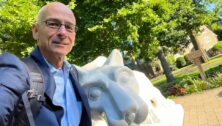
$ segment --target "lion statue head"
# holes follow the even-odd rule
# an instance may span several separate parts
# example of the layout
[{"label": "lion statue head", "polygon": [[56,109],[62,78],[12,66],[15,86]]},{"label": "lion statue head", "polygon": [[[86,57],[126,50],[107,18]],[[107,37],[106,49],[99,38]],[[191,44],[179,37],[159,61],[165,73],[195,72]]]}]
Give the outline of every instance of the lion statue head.
[{"label": "lion statue head", "polygon": [[91,111],[92,118],[94,126],[108,125],[111,126],[133,126],[142,125],[147,126],[151,125],[168,126],[182,126],[183,118],[183,109],[181,105],[176,104],[171,100],[164,98],[158,89],[154,87],[146,76],[141,72],[132,70],[127,67],[123,65],[123,59],[121,53],[116,49],[112,51],[112,52],[108,58],[101,56],[98,57],[93,61],[81,67],[77,67],[79,74],[79,80],[81,85],[84,89],[87,95]]}]

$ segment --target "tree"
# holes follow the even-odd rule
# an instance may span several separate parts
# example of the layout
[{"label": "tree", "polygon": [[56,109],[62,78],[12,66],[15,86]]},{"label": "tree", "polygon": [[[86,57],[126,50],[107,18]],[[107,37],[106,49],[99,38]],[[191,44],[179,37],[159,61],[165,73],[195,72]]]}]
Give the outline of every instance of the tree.
[{"label": "tree", "polygon": [[219,40],[221,41],[222,39],[222,21],[218,20],[220,21],[217,21],[212,24],[211,23],[211,27],[214,32],[215,33],[216,33]]},{"label": "tree", "polygon": [[[69,56],[69,60],[78,64],[85,64],[99,55],[108,55],[113,48],[118,48],[125,52],[136,60],[137,59],[142,59],[146,61],[152,60],[156,55],[160,46],[169,49],[164,51],[170,51],[175,52],[186,46],[190,42],[188,35],[192,40],[192,32],[198,29],[199,26],[203,24],[211,23],[211,20],[215,20],[216,15],[221,4],[222,3],[215,0],[195,1],[195,3],[191,0],[172,0],[168,1],[164,0],[130,0],[126,1],[118,0],[72,0],[59,0],[65,4],[69,4],[70,8],[74,9],[77,19],[77,24],[79,28],[76,38],[76,43],[74,49]],[[1,38],[0,43],[1,49],[5,51],[9,51],[21,56],[27,54],[27,48],[33,47],[34,43],[31,34],[31,25],[35,20],[35,16],[41,5],[45,4],[48,0],[33,0],[29,1],[23,0],[19,0],[15,1],[11,0],[0,0],[0,22],[1,26],[0,33]],[[211,11],[206,11],[206,5],[211,2],[217,4],[217,7]]]},{"label": "tree", "polygon": [[[45,0],[0,0],[0,28],[1,26],[0,33],[0,50],[3,52],[10,52],[15,54],[20,57],[22,57],[27,56],[30,51],[32,50],[35,45],[35,41],[32,36],[32,30],[31,32],[32,25],[36,20],[36,16],[41,6],[47,3],[49,1]],[[71,0],[67,1],[60,1],[66,3],[72,9],[74,9],[75,5],[74,6],[75,0]]]},{"label": "tree", "polygon": [[157,54],[158,58],[159,58],[164,69],[165,74],[168,82],[173,82],[174,80],[174,76],[173,76],[169,66],[165,58],[164,54],[162,50],[160,50]]},{"label": "tree", "polygon": [[163,0],[142,0],[123,2],[117,0],[107,1],[99,0],[97,1],[92,1],[76,2],[77,6],[75,10],[79,16],[80,34],[77,34],[78,37],[75,49],[77,49],[72,54],[87,62],[94,57],[98,55],[107,53],[114,48],[119,48],[123,51],[127,51],[130,56],[135,58],[140,58],[148,60],[151,60],[159,50],[158,49],[159,46],[166,47],[171,51],[175,53],[182,48],[187,46],[191,39],[194,44],[195,44],[193,37],[193,31],[197,31],[201,25],[210,23],[212,19],[215,19],[217,11],[206,11],[206,5],[210,2],[217,2],[212,0],[210,1],[206,0],[201,3],[201,1],[183,0],[173,0],[169,1]]},{"label": "tree", "polygon": [[1,14],[0,21],[1,28],[0,31],[0,38],[1,36],[0,43],[0,47],[2,51],[6,52],[11,52],[19,56],[22,56],[27,55],[28,51],[30,51],[30,48],[35,44],[31,34],[31,27],[35,20],[35,17],[39,8],[39,6],[37,6],[38,2],[37,0],[28,0],[30,1],[22,0],[1,0],[0,3],[0,16]]},{"label": "tree", "polygon": [[90,0],[85,1],[77,0],[75,4],[76,4],[76,7],[74,11],[76,15],[77,19],[77,24],[79,28],[76,38],[76,43],[74,49],[74,50],[71,54],[72,59],[77,63],[80,64],[84,64],[93,59],[99,55],[108,55],[108,53],[110,53],[112,49],[117,48],[122,48],[121,46],[122,39],[118,34],[118,33],[114,31],[115,23],[116,22],[109,22],[109,23],[105,21],[107,17],[107,19],[117,12],[119,8],[120,8],[127,4],[131,4],[133,0],[125,1],[115,0],[109,1],[111,0],[98,0],[94,1]]}]

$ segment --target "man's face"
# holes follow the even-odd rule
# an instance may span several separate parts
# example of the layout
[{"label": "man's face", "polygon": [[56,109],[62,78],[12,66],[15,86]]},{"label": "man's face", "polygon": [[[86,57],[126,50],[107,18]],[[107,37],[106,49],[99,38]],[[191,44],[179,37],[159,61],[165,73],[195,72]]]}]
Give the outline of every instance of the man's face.
[{"label": "man's face", "polygon": [[75,28],[76,23],[75,18],[72,12],[67,8],[63,6],[54,6],[46,7],[41,14],[40,18],[37,24],[33,26],[33,37],[37,40],[37,44],[43,54],[47,55],[60,56],[64,56],[68,54],[71,50],[74,44],[75,38],[76,33]]}]

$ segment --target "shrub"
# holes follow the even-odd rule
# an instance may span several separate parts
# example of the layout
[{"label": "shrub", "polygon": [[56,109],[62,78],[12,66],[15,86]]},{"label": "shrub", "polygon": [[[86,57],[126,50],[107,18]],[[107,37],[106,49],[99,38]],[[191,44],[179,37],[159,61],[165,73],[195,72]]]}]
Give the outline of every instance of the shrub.
[{"label": "shrub", "polygon": [[210,88],[213,88],[222,86],[222,73],[220,73],[215,76],[215,77],[208,79]]},{"label": "shrub", "polygon": [[208,88],[207,84],[208,85],[206,81],[202,80],[198,80],[200,79],[196,80],[193,80],[193,84],[185,88],[187,94],[194,93],[195,92],[199,92],[207,89]]},{"label": "shrub", "polygon": [[180,95],[190,94],[195,92],[199,92],[205,90],[209,88],[208,84],[209,83],[203,80],[195,78],[197,77],[191,77],[189,76],[181,80],[175,84],[169,87],[168,86],[167,93],[168,91],[167,95],[182,96]]},{"label": "shrub", "polygon": [[169,95],[177,96],[180,95],[178,96],[185,95],[186,92],[184,88],[178,85],[172,85],[174,86],[170,86],[168,89]]},{"label": "shrub", "polygon": [[198,79],[194,77],[187,77],[178,82],[176,83],[178,84],[173,85],[173,88],[170,88],[169,91],[170,92],[169,95],[182,95],[189,94],[202,91],[207,89],[214,88],[222,86],[222,73],[219,73],[214,76],[215,77],[210,78],[206,81],[199,79]]},{"label": "shrub", "polygon": [[219,66],[212,68],[209,69],[205,72],[207,77],[210,78],[208,77],[213,77],[217,75],[218,73],[222,73],[222,65],[219,65]]},{"label": "shrub", "polygon": [[195,92],[199,92],[203,90],[207,89],[207,82],[203,80],[198,79],[190,77],[188,77],[179,82],[179,85],[183,87],[184,89],[185,87],[186,94],[189,94]]},{"label": "shrub", "polygon": [[161,84],[157,86],[165,97],[170,97],[170,96],[174,97],[184,95],[202,91],[207,89],[219,87],[222,87],[222,65],[219,65],[219,66],[212,68],[206,71],[207,79],[208,77],[207,81],[205,81],[201,79],[197,76],[198,70],[196,73],[188,74],[184,74],[184,75],[179,77],[178,75],[177,79],[174,82],[170,84],[168,83]]},{"label": "shrub", "polygon": [[216,43],[212,49],[214,55],[216,55],[220,53],[222,53],[222,41],[218,42],[217,45]]},{"label": "shrub", "polygon": [[186,66],[186,61],[184,57],[181,57],[177,58],[176,62],[176,66],[179,68],[183,68],[182,67]]},{"label": "shrub", "polygon": [[166,58],[167,62],[169,65],[171,70],[176,70],[177,69],[176,64],[176,59],[175,59],[173,54],[167,54]]}]

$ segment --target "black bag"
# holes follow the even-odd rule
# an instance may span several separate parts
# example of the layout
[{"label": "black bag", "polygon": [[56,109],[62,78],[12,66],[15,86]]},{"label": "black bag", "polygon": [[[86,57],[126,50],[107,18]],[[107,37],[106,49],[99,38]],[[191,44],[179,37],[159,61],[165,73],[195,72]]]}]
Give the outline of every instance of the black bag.
[{"label": "black bag", "polygon": [[[28,57],[21,60],[26,64],[29,77],[30,89],[25,92],[22,96],[22,97],[19,101],[15,109],[12,121],[10,125],[13,126],[35,126],[34,118],[38,115],[38,113],[42,104],[46,105],[49,107],[50,107],[46,101],[47,101],[44,95],[45,90],[44,83],[43,75],[39,67],[32,57]],[[74,67],[72,67],[71,74],[72,75],[74,79],[78,81],[78,73],[76,68]],[[77,95],[77,99],[80,99],[80,97],[81,96]],[[75,87],[74,90],[76,91]]]},{"label": "black bag", "polygon": [[15,109],[14,115],[13,119],[11,123],[12,126],[35,126],[34,119],[37,115],[40,109],[41,105],[45,102],[44,91],[44,82],[41,71],[36,63],[31,57],[28,57],[21,60],[26,64],[29,77],[30,89],[23,93],[22,97],[19,101]]}]

